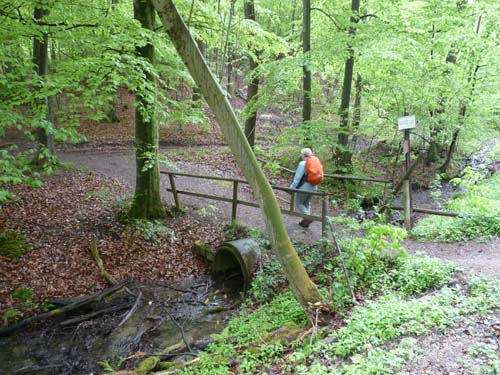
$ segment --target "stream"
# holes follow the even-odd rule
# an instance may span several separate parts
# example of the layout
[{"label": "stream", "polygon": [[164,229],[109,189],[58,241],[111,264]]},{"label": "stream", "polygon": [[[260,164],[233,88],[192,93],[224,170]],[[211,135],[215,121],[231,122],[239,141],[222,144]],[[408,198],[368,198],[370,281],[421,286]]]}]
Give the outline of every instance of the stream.
[{"label": "stream", "polygon": [[[25,329],[0,338],[0,375],[79,375],[104,372],[97,362],[105,361],[117,371],[119,364],[127,358],[126,364],[130,365],[138,362],[153,354],[165,354],[163,360],[188,360],[210,342],[209,335],[221,332],[229,316],[239,306],[242,281],[240,277],[223,279],[212,276],[205,276],[192,279],[173,282],[132,282],[127,284],[128,294],[124,287],[95,306],[88,306],[72,313],[47,319],[33,324]],[[88,314],[89,307],[94,311],[114,307],[121,310],[114,313],[107,313],[100,316],[81,320],[81,315]],[[119,323],[131,312],[131,316],[123,325]],[[170,352],[180,352],[174,355],[167,355],[165,351],[168,347]]]}]

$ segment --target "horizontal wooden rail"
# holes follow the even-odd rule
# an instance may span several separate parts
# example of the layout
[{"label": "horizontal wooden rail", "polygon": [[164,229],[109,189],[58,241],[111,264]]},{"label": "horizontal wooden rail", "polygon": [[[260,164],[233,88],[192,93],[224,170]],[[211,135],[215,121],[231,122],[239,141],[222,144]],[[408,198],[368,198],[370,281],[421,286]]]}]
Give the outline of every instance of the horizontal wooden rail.
[{"label": "horizontal wooden rail", "polygon": [[[202,175],[168,171],[160,171],[161,174],[173,175],[178,176],[197,178],[211,180],[217,180],[221,181],[234,182],[248,184],[248,182],[244,180],[235,178],[231,178],[215,176]],[[273,189],[287,192],[292,193],[292,192],[297,193],[304,193],[315,196],[325,196],[328,195],[324,192],[320,192],[310,191],[304,192],[304,190],[290,188],[282,186],[276,185],[270,185]]]},{"label": "horizontal wooden rail", "polygon": [[163,174],[187,177],[212,180],[225,181],[231,182],[248,183],[244,180],[235,178],[230,178],[217,176],[213,176],[196,174],[192,174],[180,172],[168,171],[160,171],[160,174]]},{"label": "horizontal wooden rail", "polygon": [[[248,182],[242,179],[203,175],[169,171],[160,171],[161,174],[167,174],[170,182],[170,188],[165,189],[169,192],[172,192],[175,204],[177,209],[182,208],[178,196],[184,195],[232,203],[231,217],[233,221],[236,219],[238,205],[243,205],[257,208],[261,208],[257,203],[240,200],[238,198],[238,185],[241,183],[248,184]],[[322,233],[324,238],[326,234],[327,207],[328,201],[326,192],[308,192],[298,189],[294,189],[287,187],[271,185],[273,189],[287,192],[291,194],[290,209],[281,209],[281,212],[288,215],[299,217],[313,221],[317,220],[322,223]],[[174,176],[178,176],[211,180],[231,182],[233,185],[232,198],[228,198],[214,195],[188,191],[182,190],[178,190],[175,183]],[[322,201],[322,207],[321,216],[309,215],[294,211],[294,203],[295,193],[307,194],[315,196],[320,196]]]},{"label": "horizontal wooden rail", "polygon": [[[432,215],[444,216],[451,217],[461,217],[463,216],[455,212],[450,212],[434,210],[429,209],[419,208],[413,207],[413,211],[416,212],[424,213]],[[404,208],[400,206],[392,206],[391,209],[396,210],[400,210],[400,211],[404,210]]]},{"label": "horizontal wooden rail", "polygon": [[[176,190],[176,193],[179,194],[196,197],[216,200],[231,203],[232,203],[234,199],[217,196],[206,194],[192,192],[180,190]],[[303,214],[299,212],[282,209],[281,208],[281,212],[293,216],[301,217],[303,218],[321,221],[323,217],[319,216]],[[261,207],[257,203],[240,200],[237,200],[237,204],[258,208]],[[167,188],[166,190],[169,192],[173,192],[173,189]]]},{"label": "horizontal wooden rail", "polygon": [[[359,176],[346,175],[332,174],[326,174],[325,172],[324,177],[329,178],[341,179],[348,180],[354,180],[370,182],[376,182],[381,183],[390,184],[393,182],[390,180],[378,178],[363,177]],[[282,166],[278,166],[278,168],[294,175],[295,171]],[[266,159],[258,158],[259,161],[263,163],[267,163]]]}]

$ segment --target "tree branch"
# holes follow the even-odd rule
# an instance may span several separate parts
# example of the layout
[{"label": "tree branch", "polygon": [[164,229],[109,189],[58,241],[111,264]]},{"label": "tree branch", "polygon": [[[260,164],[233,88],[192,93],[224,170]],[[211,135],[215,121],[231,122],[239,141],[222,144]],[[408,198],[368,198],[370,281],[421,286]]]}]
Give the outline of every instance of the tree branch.
[{"label": "tree branch", "polygon": [[337,28],[339,30],[345,31],[345,28],[341,28],[338,23],[332,15],[331,15],[327,12],[320,8],[312,7],[311,6],[311,11],[314,10],[318,11],[323,14],[331,20]]}]

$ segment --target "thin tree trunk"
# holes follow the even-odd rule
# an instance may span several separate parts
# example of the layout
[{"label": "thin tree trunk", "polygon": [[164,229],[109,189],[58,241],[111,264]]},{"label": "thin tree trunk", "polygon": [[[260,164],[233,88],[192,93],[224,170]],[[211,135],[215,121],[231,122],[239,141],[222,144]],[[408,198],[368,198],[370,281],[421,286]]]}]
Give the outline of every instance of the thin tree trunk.
[{"label": "thin tree trunk", "polygon": [[[256,126],[257,112],[255,106],[255,100],[257,96],[259,87],[259,76],[255,74],[258,64],[256,60],[251,56],[249,57],[250,73],[252,77],[247,89],[247,108],[251,108],[247,113],[247,117],[245,123],[245,136],[252,149],[255,144],[255,138]],[[245,18],[256,22],[254,0],[245,0],[244,7]]]},{"label": "thin tree trunk", "polygon": [[195,81],[200,88],[207,102],[212,110],[241,170],[252,188],[264,216],[272,247],[285,271],[291,287],[300,303],[305,307],[310,303],[321,302],[322,298],[316,286],[308,276],[288,236],[277,200],[269,183],[262,171],[241,129],[236,116],[230,104],[209,68],[204,61],[196,44],[171,0],[152,0],[159,14],[163,24],[170,38]]},{"label": "thin tree trunk", "polygon": [[297,0],[293,0],[292,11],[290,23],[291,23],[291,34],[293,38],[293,36],[295,32],[295,20],[297,8]]},{"label": "thin tree trunk", "polygon": [[[161,219],[167,216],[161,199],[160,188],[160,180],[158,156],[159,139],[158,128],[155,111],[156,99],[151,99],[155,92],[136,92],[136,98],[137,104],[135,112],[136,170],[136,185],[133,203],[129,213],[130,217],[148,219]],[[134,0],[134,18],[140,22],[143,28],[153,31],[155,27],[155,10],[150,0]],[[154,47],[150,42],[145,45],[136,49],[137,54],[154,66],[155,58]],[[154,78],[148,71],[144,69],[145,80],[154,85]]]},{"label": "thin tree trunk", "polygon": [[[459,124],[464,123],[466,118],[467,108],[467,104],[470,103],[473,99],[477,78],[477,74],[480,68],[478,63],[469,75],[468,82],[471,86],[468,98],[464,99],[461,104],[459,111]],[[441,173],[445,173],[449,166],[454,152],[455,152],[461,127],[457,126],[454,131],[452,137],[446,156],[445,162],[441,165],[440,170]],[[476,27],[476,34],[479,34],[480,29],[481,25],[482,15],[479,15]]]},{"label": "thin tree trunk", "polygon": [[[337,151],[337,158],[339,166],[349,169],[352,169],[352,152],[349,148],[349,111],[354,65],[354,50],[350,42],[348,48],[349,57],[346,60],[344,68],[344,77],[341,98],[341,104],[339,109],[340,123],[338,138],[338,142],[339,146]],[[349,37],[354,37],[356,30],[355,24],[358,22],[358,15],[360,4],[360,0],[352,0],[351,7],[351,15],[350,19],[351,25],[349,29]]]},{"label": "thin tree trunk", "polygon": [[[226,37],[225,41],[223,54],[222,57],[221,72],[220,76],[222,82],[223,72],[224,68],[226,64],[226,56],[229,63],[227,68],[229,71],[229,67],[230,63],[228,53],[229,55],[229,39],[231,31],[232,24],[232,20],[234,15],[234,11],[235,1],[237,0],[231,0],[230,10],[228,24],[226,31]],[[229,94],[229,89],[228,92]]]},{"label": "thin tree trunk", "polygon": [[[202,96],[201,92],[197,85],[194,85],[192,96],[193,106],[201,106],[201,102]],[[200,40],[196,40],[197,44],[201,54],[202,54],[203,57],[205,54],[205,50],[206,50],[204,42]]]},{"label": "thin tree trunk", "polygon": [[[48,163],[51,164],[57,162],[56,158],[53,135],[51,131],[47,130],[47,124],[53,124],[52,108],[51,107],[52,102],[50,98],[46,96],[40,100],[39,107],[44,113],[45,125],[38,127],[36,133],[36,138],[39,145],[39,151],[33,162],[41,166]],[[33,42],[33,61],[37,74],[40,78],[40,82],[36,85],[36,90],[41,90],[44,81],[49,73],[48,62],[49,41],[48,35],[45,31],[41,37],[35,35]],[[44,16],[48,15],[49,11],[46,9],[34,8],[34,19],[37,24]]]},{"label": "thin tree trunk", "polygon": [[303,58],[303,104],[302,117],[303,123],[307,124],[311,120],[312,106],[311,94],[312,82],[310,62],[311,38],[311,5],[310,0],[303,0],[303,23],[302,36]]},{"label": "thin tree trunk", "polygon": [[355,89],[356,89],[354,105],[353,110],[353,119],[352,123],[353,131],[353,136],[352,143],[353,147],[356,147],[357,139],[357,134],[356,132],[360,125],[361,117],[361,99],[363,86],[362,83],[362,77],[358,72],[355,83]]}]

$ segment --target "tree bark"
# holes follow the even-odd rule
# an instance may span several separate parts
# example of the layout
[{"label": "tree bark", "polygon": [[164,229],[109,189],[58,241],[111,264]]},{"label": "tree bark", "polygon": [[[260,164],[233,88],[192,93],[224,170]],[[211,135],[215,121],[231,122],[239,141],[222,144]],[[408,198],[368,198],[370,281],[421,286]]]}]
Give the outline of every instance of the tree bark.
[{"label": "tree bark", "polygon": [[[348,48],[348,52],[349,56],[345,62],[344,71],[344,76],[341,99],[341,104],[339,109],[340,123],[340,127],[338,137],[338,141],[337,158],[339,166],[349,169],[352,169],[352,152],[349,148],[349,114],[350,100],[354,67],[354,50],[350,42]],[[351,15],[350,19],[351,25],[349,29],[349,37],[354,37],[356,30],[355,24],[358,22],[358,15],[360,4],[360,0],[352,0],[351,7]]]},{"label": "tree bark", "polygon": [[310,303],[321,302],[322,298],[316,286],[309,278],[288,236],[277,200],[269,183],[262,171],[241,129],[236,116],[230,104],[223,91],[205,62],[187,28],[171,0],[152,0],[163,24],[170,38],[212,110],[241,170],[252,188],[263,213],[272,247],[285,271],[291,287],[300,303],[305,307]]},{"label": "tree bark", "polygon": [[353,147],[356,147],[357,139],[357,135],[356,130],[359,128],[361,120],[361,100],[363,87],[361,74],[357,73],[355,84],[355,88],[356,90],[354,103],[353,110],[353,121],[352,119],[353,136],[352,143]]},{"label": "tree bark", "polygon": [[[39,151],[33,162],[41,166],[48,164],[52,164],[56,162],[55,155],[54,139],[52,132],[47,129],[47,124],[53,124],[53,120],[51,104],[51,99],[46,96],[40,99],[39,107],[43,109],[44,115],[45,125],[37,128],[36,134],[36,138],[39,145]],[[33,62],[36,74],[40,77],[40,81],[35,88],[40,91],[44,81],[49,73],[48,48],[49,42],[47,33],[43,32],[41,37],[35,35],[33,39]],[[34,8],[34,20],[37,23],[50,12],[46,9]]]},{"label": "tree bark", "polygon": [[[255,101],[258,93],[260,77],[255,74],[258,64],[256,60],[251,56],[249,57],[250,73],[252,77],[247,89],[247,110],[249,107],[245,124],[245,136],[252,149],[255,144],[255,138],[257,114],[255,106]],[[255,22],[256,20],[254,0],[244,0],[244,8],[245,18]]]},{"label": "tree bark", "polygon": [[[156,99],[151,99],[155,92],[136,92],[136,98],[137,104],[135,112],[136,181],[135,195],[129,214],[132,218],[153,219],[162,219],[166,217],[166,212],[161,199],[158,154],[159,141],[158,128],[155,111]],[[140,22],[143,28],[154,31],[155,27],[155,10],[150,0],[134,0],[134,18]],[[136,48],[136,53],[154,66],[155,60],[154,45],[149,42],[147,44]],[[155,79],[148,70],[144,69],[145,79],[153,85]]]},{"label": "tree bark", "polygon": [[[311,119],[312,115],[312,101],[311,96],[312,82],[310,62],[311,38],[311,4],[310,0],[303,0],[303,21],[302,36],[303,58],[303,100],[302,121],[309,127],[308,123]],[[311,143],[309,139],[307,143]],[[311,144],[306,145],[311,147]]]}]

